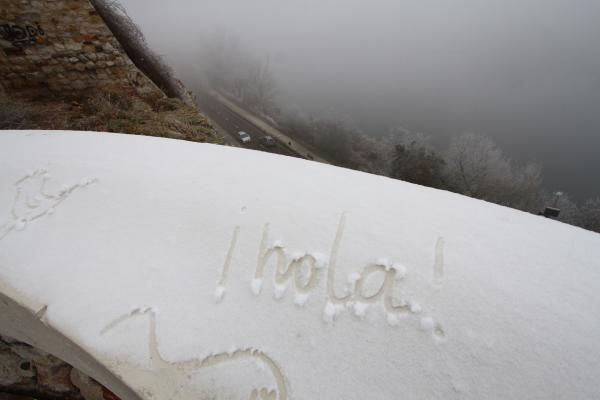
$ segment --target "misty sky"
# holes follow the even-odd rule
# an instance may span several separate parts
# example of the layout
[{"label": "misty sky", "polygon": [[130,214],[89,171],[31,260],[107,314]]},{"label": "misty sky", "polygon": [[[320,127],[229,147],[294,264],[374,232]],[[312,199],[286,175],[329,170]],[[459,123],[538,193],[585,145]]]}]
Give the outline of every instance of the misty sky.
[{"label": "misty sky", "polygon": [[394,125],[429,133],[442,145],[452,135],[470,130],[490,136],[515,160],[536,160],[543,166],[546,186],[550,190],[566,190],[579,200],[600,194],[600,0],[458,0],[454,1],[402,0],[121,0],[146,35],[150,44],[189,80],[190,63],[198,59],[202,40],[217,29],[234,32],[255,55],[270,58],[280,86],[279,100],[313,113],[325,110],[350,116],[364,131],[374,135],[386,134]]}]

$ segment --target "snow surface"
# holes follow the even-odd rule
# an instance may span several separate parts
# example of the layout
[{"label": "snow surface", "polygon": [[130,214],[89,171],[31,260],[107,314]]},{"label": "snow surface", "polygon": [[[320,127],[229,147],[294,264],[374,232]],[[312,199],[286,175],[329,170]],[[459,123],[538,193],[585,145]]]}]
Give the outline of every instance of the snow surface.
[{"label": "snow surface", "polygon": [[[35,312],[45,305],[44,321],[78,343],[145,398],[194,399],[200,398],[269,399],[600,399],[600,235],[543,218],[442,191],[316,163],[248,150],[146,137],[102,133],[34,132],[0,133],[0,289],[12,287]],[[273,250],[261,276],[255,273],[268,250]]]}]

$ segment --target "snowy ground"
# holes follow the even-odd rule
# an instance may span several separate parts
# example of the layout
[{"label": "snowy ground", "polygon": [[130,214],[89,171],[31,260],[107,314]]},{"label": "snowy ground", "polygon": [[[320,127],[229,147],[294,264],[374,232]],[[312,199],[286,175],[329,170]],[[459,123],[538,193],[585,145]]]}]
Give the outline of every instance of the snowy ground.
[{"label": "snowy ground", "polygon": [[[108,367],[144,398],[193,399],[490,399],[591,399],[600,397],[600,235],[574,227],[462,196],[322,164],[253,151],[163,139],[102,133],[46,132],[0,133],[0,290],[28,306],[47,325],[56,328]],[[0,334],[18,323],[0,315]]]}]

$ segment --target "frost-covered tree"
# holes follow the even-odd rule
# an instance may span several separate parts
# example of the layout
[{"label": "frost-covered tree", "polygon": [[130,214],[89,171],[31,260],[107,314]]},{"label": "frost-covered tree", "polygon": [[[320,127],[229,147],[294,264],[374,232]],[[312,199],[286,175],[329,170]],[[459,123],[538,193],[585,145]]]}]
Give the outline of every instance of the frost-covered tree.
[{"label": "frost-covered tree", "polygon": [[542,204],[541,187],[542,183],[541,170],[536,164],[529,163],[522,167],[514,166],[509,159],[504,156],[500,148],[489,138],[471,133],[465,133],[453,139],[444,157],[445,162],[444,169],[445,181],[450,189],[469,196],[528,211],[536,211]]},{"label": "frost-covered tree", "polygon": [[558,193],[546,193],[544,196],[544,206],[558,208],[560,212],[558,220],[569,224],[582,227],[582,228],[600,233],[600,197],[593,198],[589,199],[579,206],[573,201],[567,193],[560,192]]},{"label": "frost-covered tree", "polygon": [[444,156],[445,164],[445,174],[452,189],[469,196],[489,200],[497,197],[499,184],[510,179],[510,163],[503,155],[501,151],[491,139],[471,133],[465,133],[454,138]]},{"label": "frost-covered tree", "polygon": [[583,228],[590,230],[600,233],[600,196],[595,198],[589,199],[580,207],[580,217],[579,217],[581,225]]},{"label": "frost-covered tree", "polygon": [[555,192],[553,193],[544,193],[543,198],[543,205],[542,209],[546,207],[552,207],[561,210],[557,220],[573,225],[581,226],[581,212],[577,204],[573,201],[568,193],[562,192]]},{"label": "frost-covered tree", "polygon": [[444,187],[442,172],[444,165],[444,160],[436,154],[431,145],[429,137],[420,133],[416,134],[404,131],[400,134],[399,141],[392,151],[389,175],[394,178],[422,185],[439,188]]},{"label": "frost-covered tree", "polygon": [[359,170],[380,175],[389,175],[388,172],[389,157],[387,155],[389,148],[393,146],[388,143],[386,139],[374,139],[373,137],[357,132],[352,142],[352,148]]},{"label": "frost-covered tree", "polygon": [[504,185],[498,193],[497,202],[521,210],[534,212],[540,209],[543,205],[542,184],[542,173],[539,165],[530,162],[521,168],[511,165],[511,169],[509,179],[504,181]]}]

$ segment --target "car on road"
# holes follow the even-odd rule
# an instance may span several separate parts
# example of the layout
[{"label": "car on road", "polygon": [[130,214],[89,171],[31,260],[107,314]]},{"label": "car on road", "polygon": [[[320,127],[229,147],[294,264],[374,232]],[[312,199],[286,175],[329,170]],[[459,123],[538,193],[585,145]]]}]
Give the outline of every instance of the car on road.
[{"label": "car on road", "polygon": [[238,134],[238,136],[242,143],[247,143],[251,142],[251,138],[250,135],[243,131],[239,131]]},{"label": "car on road", "polygon": [[275,146],[275,141],[273,138],[273,137],[266,135],[268,136],[263,136],[260,140],[262,144],[266,147],[271,147]]}]

